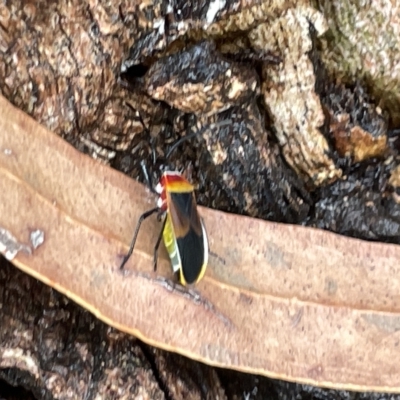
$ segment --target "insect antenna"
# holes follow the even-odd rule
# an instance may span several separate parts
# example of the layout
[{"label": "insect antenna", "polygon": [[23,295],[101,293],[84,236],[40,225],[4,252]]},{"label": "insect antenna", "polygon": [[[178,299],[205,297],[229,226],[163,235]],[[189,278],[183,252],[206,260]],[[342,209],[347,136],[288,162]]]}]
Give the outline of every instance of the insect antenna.
[{"label": "insect antenna", "polygon": [[206,126],[200,130],[197,131],[189,134],[179,139],[172,145],[168,151],[165,156],[165,159],[168,160],[168,159],[175,150],[184,142],[204,133],[207,129],[213,129],[222,127],[228,125],[230,125],[232,121],[229,118],[228,120],[224,120],[220,122],[214,123],[211,124]]},{"label": "insect antenna", "polygon": [[151,176],[149,173],[148,169],[144,160],[143,159],[140,163],[146,184],[151,192],[158,195],[160,194],[155,190]]}]

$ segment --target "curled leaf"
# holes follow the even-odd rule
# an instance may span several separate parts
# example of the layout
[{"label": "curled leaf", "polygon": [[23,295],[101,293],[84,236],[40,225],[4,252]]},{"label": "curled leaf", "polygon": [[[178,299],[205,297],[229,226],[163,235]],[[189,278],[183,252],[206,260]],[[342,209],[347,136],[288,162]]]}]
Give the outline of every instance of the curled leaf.
[{"label": "curled leaf", "polygon": [[314,229],[280,224],[199,208],[207,227],[212,254],[206,276],[194,290],[185,291],[171,284],[172,275],[166,251],[160,251],[159,269],[155,275],[152,270],[153,247],[161,225],[154,219],[144,223],[126,273],[120,273],[119,266],[126,251],[139,215],[154,204],[152,195],[140,184],[78,152],[61,139],[0,98],[0,227],[10,233],[20,243],[29,243],[31,233],[37,230],[43,233],[43,243],[29,254],[19,252],[12,262],[19,268],[65,294],[107,323],[156,346],[183,354],[209,364],[288,380],[338,388],[395,392],[400,390],[398,360],[400,356],[400,266],[400,250],[399,246],[361,241]]}]

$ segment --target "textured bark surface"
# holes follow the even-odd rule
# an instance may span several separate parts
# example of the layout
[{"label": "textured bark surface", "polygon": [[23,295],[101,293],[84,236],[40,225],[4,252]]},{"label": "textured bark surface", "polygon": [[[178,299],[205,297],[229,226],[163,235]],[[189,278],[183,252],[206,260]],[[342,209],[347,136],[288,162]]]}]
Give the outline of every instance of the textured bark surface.
[{"label": "textured bark surface", "polygon": [[[341,173],[327,154],[327,143],[318,128],[323,124],[321,107],[314,91],[312,66],[305,53],[311,49],[309,23],[313,23],[320,35],[326,29],[322,15],[310,8],[307,1],[298,2],[293,10],[291,2],[271,1],[240,2],[236,0],[215,4],[219,6],[214,11],[213,2],[204,1],[201,8],[169,10],[167,1],[154,2],[152,11],[140,8],[139,4],[105,1],[97,1],[47,5],[41,0],[27,6],[20,2],[2,6],[1,50],[0,89],[7,98],[52,130],[81,147],[87,146],[95,149],[93,142],[100,142],[113,149],[104,158],[113,158],[116,150],[126,149],[137,132],[132,127],[132,114],[120,112],[125,96],[117,85],[120,69],[139,62],[146,56],[153,56],[167,48],[168,44],[189,32],[203,30],[205,34],[221,39],[225,35],[241,33],[256,51],[275,50],[283,61],[272,74],[265,73],[266,81],[264,85],[265,98],[278,132],[278,138],[287,162],[310,183],[318,186],[336,179]],[[284,15],[273,25],[260,23],[280,14]],[[307,124],[300,130],[297,122],[304,117],[306,111]],[[275,32],[272,36],[262,31],[268,28],[274,30],[275,25]],[[297,84],[299,89],[295,98],[292,90]],[[166,29],[164,18],[171,19]],[[285,91],[276,90],[277,86],[286,87]],[[292,99],[289,107],[288,96]],[[130,57],[126,59],[130,48]]]},{"label": "textured bark surface", "polygon": [[330,29],[325,50],[322,53],[322,59],[332,75],[338,77],[347,82],[353,82],[357,80],[369,87],[382,107],[389,110],[393,126],[400,125],[400,115],[399,111],[400,99],[400,54],[399,50],[400,44],[400,5],[400,1],[371,0],[367,1],[337,0],[317,0],[318,7],[325,16]]},{"label": "textured bark surface", "polygon": [[329,146],[320,129],[325,121],[319,97],[315,92],[315,80],[314,69],[308,55],[312,48],[312,39],[310,33],[310,24],[314,26],[318,35],[322,35],[327,28],[323,16],[310,7],[299,6],[294,9],[289,10],[283,15],[272,22],[258,25],[249,35],[252,46],[256,49],[268,48],[281,53],[284,61],[275,67],[263,66],[263,94],[265,103],[272,116],[277,138],[285,158],[290,165],[305,181],[318,186],[334,181],[340,177],[342,173],[341,169],[336,167],[329,152]]}]

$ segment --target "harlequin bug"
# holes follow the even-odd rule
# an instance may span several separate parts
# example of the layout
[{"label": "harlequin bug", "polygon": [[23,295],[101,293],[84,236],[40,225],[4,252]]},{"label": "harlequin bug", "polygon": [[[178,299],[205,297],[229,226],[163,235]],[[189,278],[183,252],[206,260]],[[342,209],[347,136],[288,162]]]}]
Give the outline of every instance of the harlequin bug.
[{"label": "harlequin bug", "polygon": [[[179,280],[182,285],[198,283],[204,275],[208,261],[209,248],[206,230],[203,222],[198,213],[194,192],[194,187],[181,173],[174,171],[164,171],[156,188],[152,188],[148,174],[144,169],[151,190],[159,195],[157,207],[143,213],[139,218],[129,250],[119,269],[123,269],[126,263],[132,254],[141,225],[144,220],[155,213],[159,214],[159,219],[163,221],[161,230],[154,248],[154,271],[157,267],[158,249],[162,238],[172,263],[173,271],[179,275]],[[210,128],[228,125],[231,121],[223,121],[208,127]],[[169,150],[168,155],[181,143],[182,138]],[[195,135],[189,135],[182,140],[189,139]],[[196,133],[201,134],[203,130]]]}]

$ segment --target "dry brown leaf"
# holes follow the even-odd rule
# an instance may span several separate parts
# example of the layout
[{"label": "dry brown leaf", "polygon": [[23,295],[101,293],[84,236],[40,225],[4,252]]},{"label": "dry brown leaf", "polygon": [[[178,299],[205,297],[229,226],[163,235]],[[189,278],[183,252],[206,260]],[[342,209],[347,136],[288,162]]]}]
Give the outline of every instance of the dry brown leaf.
[{"label": "dry brown leaf", "polygon": [[214,365],[315,385],[358,390],[400,392],[398,360],[400,356],[400,266],[400,247],[351,239],[315,229],[273,223],[200,208],[206,224],[213,253],[205,278],[196,288],[204,301],[198,301],[177,291],[169,291],[161,276],[171,278],[169,263],[165,251],[161,251],[158,275],[152,273],[153,246],[160,227],[155,219],[146,221],[140,233],[135,251],[127,266],[129,272],[123,274],[117,269],[126,251],[139,215],[153,205],[153,198],[142,185],[78,152],[61,139],[0,98],[0,248],[5,253],[13,241],[29,245],[31,232],[44,233],[44,242],[31,253],[21,250],[13,261],[16,266],[65,294],[106,322],[151,344]]}]

